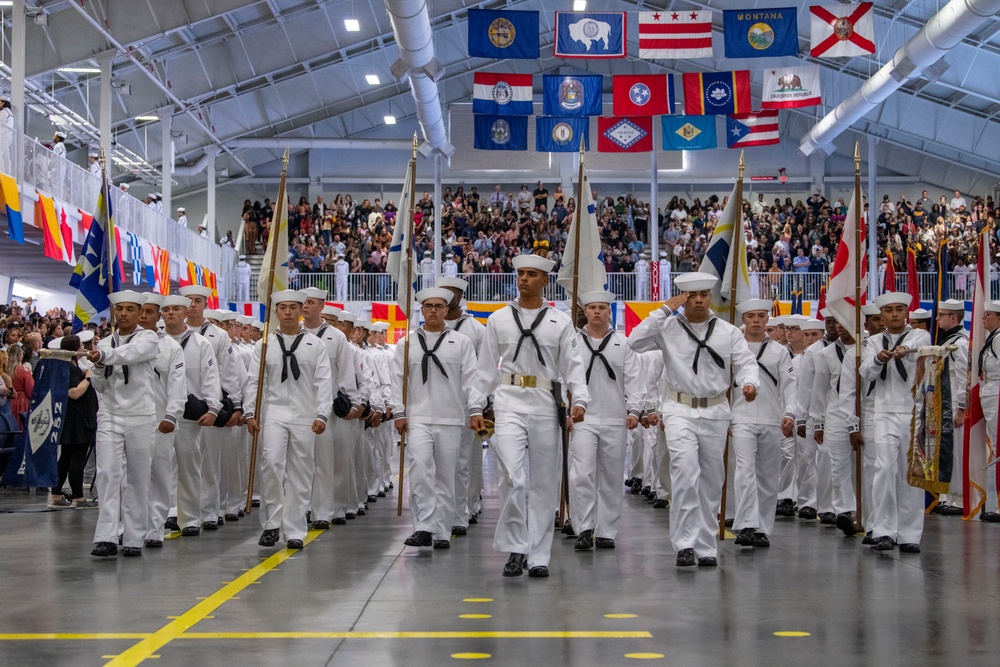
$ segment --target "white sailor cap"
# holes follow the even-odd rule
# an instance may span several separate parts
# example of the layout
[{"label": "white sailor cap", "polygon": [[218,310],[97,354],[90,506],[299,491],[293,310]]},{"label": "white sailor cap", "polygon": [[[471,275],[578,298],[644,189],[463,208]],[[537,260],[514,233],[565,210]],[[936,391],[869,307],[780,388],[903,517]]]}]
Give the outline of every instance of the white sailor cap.
[{"label": "white sailor cap", "polygon": [[615,302],[616,298],[615,293],[608,291],[594,291],[592,292],[584,293],[580,295],[579,300],[581,305],[584,306],[595,303],[605,303],[610,304]]},{"label": "white sailor cap", "polygon": [[357,316],[350,312],[345,310],[339,315],[338,319],[352,324],[352,325],[357,321]]},{"label": "white sailor cap", "polygon": [[200,285],[187,285],[182,287],[178,290],[180,295],[188,297],[199,296],[207,298],[211,296],[211,289],[208,287]]},{"label": "white sailor cap", "polygon": [[660,250],[659,255],[661,258],[665,258],[668,257],[668,253],[665,251],[661,251]]},{"label": "white sailor cap", "polygon": [[767,299],[750,299],[738,304],[737,303],[736,311],[738,315],[742,315],[748,312],[755,311],[763,311],[770,312],[773,307],[773,302]]},{"label": "white sailor cap", "polygon": [[177,295],[171,295],[163,298],[163,300],[160,305],[161,308],[173,306],[180,306],[186,308],[190,305],[191,299],[185,296]]},{"label": "white sailor cap", "polygon": [[239,261],[240,260],[244,260],[246,259],[246,255],[242,254],[238,256]]},{"label": "white sailor cap", "polygon": [[932,313],[927,310],[922,308],[918,308],[909,313],[909,320],[930,320]]},{"label": "white sailor cap", "polygon": [[965,311],[965,302],[963,301],[952,299],[943,301],[939,301],[937,305],[938,310],[957,311]]},{"label": "white sailor cap", "polygon": [[158,307],[162,306],[165,297],[163,295],[156,293],[149,293],[145,295],[144,305],[154,305]]},{"label": "white sailor cap", "polygon": [[385,332],[389,330],[390,326],[388,322],[378,322],[373,324],[374,330],[378,332]]},{"label": "white sailor cap", "polygon": [[825,331],[825,323],[821,320],[809,318],[802,322],[800,326],[803,331],[817,330],[821,331]]},{"label": "white sailor cap", "polygon": [[218,315],[220,311],[214,309],[210,309],[206,308],[203,312],[204,318],[215,321],[220,321]]},{"label": "white sailor cap", "polygon": [[89,151],[88,154],[88,158],[92,158],[97,159],[99,156],[98,152],[94,151]]},{"label": "white sailor cap", "polygon": [[141,306],[145,301],[145,295],[132,290],[124,290],[122,291],[112,293],[109,297],[110,302],[115,305],[123,303],[133,303]]},{"label": "white sailor cap", "polygon": [[324,302],[327,295],[327,291],[323,289],[315,287],[308,287],[301,290],[300,291],[304,294],[306,298],[312,298],[317,299]]},{"label": "white sailor cap", "polygon": [[233,311],[220,309],[215,311],[216,319],[221,322],[231,321],[237,319],[237,314]]},{"label": "white sailor cap", "polygon": [[177,207],[177,212],[186,212],[186,209],[183,207]]},{"label": "white sailor cap", "polygon": [[321,314],[324,316],[331,317],[339,319],[342,316],[343,310],[338,307],[330,305],[326,305],[323,309]]},{"label": "white sailor cap", "polygon": [[251,324],[254,328],[262,332],[265,326],[264,322],[262,322],[258,320],[254,320]]},{"label": "white sailor cap", "polygon": [[252,317],[244,315],[237,315],[236,320],[240,325],[244,326],[251,325],[255,321]]},{"label": "white sailor cap", "polygon": [[427,300],[432,299],[441,299],[446,304],[450,303],[453,297],[452,293],[442,287],[433,287],[418,291],[415,296],[416,300],[422,304]]},{"label": "white sailor cap", "polygon": [[[985,312],[1000,313],[1000,301],[989,301],[985,303],[984,308]],[[911,317],[912,319],[912,312]]]},{"label": "white sailor cap", "polygon": [[784,325],[784,317],[778,316],[780,317],[771,316],[768,320],[766,327],[777,327],[779,324]]},{"label": "white sailor cap", "polygon": [[57,131],[54,133],[54,137],[64,139],[67,137],[66,133],[61,131]]},{"label": "white sailor cap", "polygon": [[555,265],[555,261],[533,254],[523,254],[516,257],[512,260],[513,269],[517,270],[524,269],[532,269],[547,273],[551,272]]},{"label": "white sailor cap", "polygon": [[130,188],[130,184],[128,183],[123,183],[119,186],[122,190],[126,191]]},{"label": "white sailor cap", "polygon": [[717,277],[711,274],[700,272],[689,272],[677,277],[673,283],[683,292],[695,292],[709,290],[716,286],[719,281]]},{"label": "white sailor cap", "polygon": [[304,302],[307,296],[302,292],[297,290],[282,290],[273,293],[271,296],[271,303],[275,305],[286,302],[295,302],[300,304]]},{"label": "white sailor cap", "polygon": [[468,287],[468,282],[464,279],[453,277],[441,277],[436,280],[436,287],[443,288],[452,288],[457,289],[464,293]]},{"label": "white sailor cap", "polygon": [[356,327],[365,329],[370,331],[371,321],[365,318],[360,318],[360,317],[355,320],[354,325]]},{"label": "white sailor cap", "polygon": [[[80,340],[81,344],[85,344],[91,341],[96,336],[92,330],[85,329],[75,334]],[[53,350],[57,350],[61,349],[61,343],[65,336],[61,336],[52,339],[46,346],[47,349]]]},{"label": "white sailor cap", "polygon": [[866,304],[862,306],[862,316],[868,317],[881,314],[879,308],[873,304]]},{"label": "white sailor cap", "polygon": [[802,328],[804,329],[803,325],[811,319],[800,314],[793,314],[777,318],[783,323],[786,328],[795,327]]},{"label": "white sailor cap", "polygon": [[428,256],[432,255],[432,252],[428,250],[424,251],[424,256]]},{"label": "white sailor cap", "polygon": [[899,304],[909,306],[912,301],[912,297],[909,293],[893,292],[887,292],[875,298],[875,305],[880,309],[888,305]]}]

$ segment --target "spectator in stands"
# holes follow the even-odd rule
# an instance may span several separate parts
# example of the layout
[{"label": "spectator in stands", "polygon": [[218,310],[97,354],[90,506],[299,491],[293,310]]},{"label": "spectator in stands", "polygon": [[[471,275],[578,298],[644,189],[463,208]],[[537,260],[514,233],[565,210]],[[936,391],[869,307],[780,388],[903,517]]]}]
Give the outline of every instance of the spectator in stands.
[{"label": "spectator in stands", "polygon": [[[84,470],[88,456],[96,441],[98,400],[97,395],[90,382],[92,369],[83,370],[78,359],[70,363],[69,397],[64,425],[60,438],[60,453],[58,465],[58,485],[52,488],[48,504],[49,509],[59,509],[67,507],[88,507],[94,505],[84,497]],[[75,352],[81,350],[81,337],[70,335],[62,338],[59,349]],[[68,499],[63,493],[63,488],[68,478],[72,496]]]}]

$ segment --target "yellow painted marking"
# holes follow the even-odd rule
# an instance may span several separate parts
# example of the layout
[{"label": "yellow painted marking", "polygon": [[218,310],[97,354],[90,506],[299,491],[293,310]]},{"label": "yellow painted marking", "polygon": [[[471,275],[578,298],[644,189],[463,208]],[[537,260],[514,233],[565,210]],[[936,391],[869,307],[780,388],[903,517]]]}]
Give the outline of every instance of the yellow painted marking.
[{"label": "yellow painted marking", "polygon": [[641,638],[652,638],[652,634],[647,631],[422,631],[349,631],[345,632],[185,632],[177,638],[186,639],[477,639],[544,638],[567,639],[602,638],[608,639]]},{"label": "yellow painted marking", "polygon": [[111,640],[134,639],[144,639],[150,636],[150,633],[5,633],[0,635],[0,641],[23,641],[46,640]]},{"label": "yellow painted marking", "polygon": [[665,657],[665,654],[655,653],[645,653],[640,652],[636,653],[629,653],[624,655],[625,658],[634,659],[661,659]]},{"label": "yellow painted marking", "polygon": [[811,633],[802,631],[779,631],[772,633],[776,636],[781,637],[806,637],[811,636]]},{"label": "yellow painted marking", "polygon": [[733,539],[733,541],[736,537],[736,535],[728,530],[725,530],[724,532],[726,539]]},{"label": "yellow painted marking", "polygon": [[[256,580],[261,577],[294,553],[286,549],[282,549],[271,556],[265,561],[186,611],[179,617],[128,649],[107,664],[108,667],[114,666],[135,665],[152,656],[160,649],[184,633],[252,583],[260,583]],[[304,542],[308,543],[317,535],[319,531],[309,531]]]},{"label": "yellow painted marking", "polygon": [[637,616],[636,614],[624,613],[611,613],[603,615],[605,618],[614,619],[627,619],[636,618]]},{"label": "yellow painted marking", "polygon": [[165,534],[164,539],[174,539],[179,537],[183,534],[179,531],[172,531],[171,533]]},{"label": "yellow painted marking", "polygon": [[461,614],[458,618],[465,619],[487,619],[492,618],[492,614]]},{"label": "yellow painted marking", "polygon": [[100,657],[103,659],[109,659],[117,657],[117,655],[104,655]]},{"label": "yellow painted marking", "polygon": [[473,603],[481,603],[491,602],[495,601],[491,598],[465,598],[462,602]]},{"label": "yellow painted marking", "polygon": [[487,659],[492,657],[491,654],[485,653],[455,653],[450,656],[455,659],[467,659],[471,660],[478,659]]},{"label": "yellow painted marking", "polygon": [[165,618],[170,619],[175,619],[179,618],[179,616],[173,615],[172,616],[168,616]]}]

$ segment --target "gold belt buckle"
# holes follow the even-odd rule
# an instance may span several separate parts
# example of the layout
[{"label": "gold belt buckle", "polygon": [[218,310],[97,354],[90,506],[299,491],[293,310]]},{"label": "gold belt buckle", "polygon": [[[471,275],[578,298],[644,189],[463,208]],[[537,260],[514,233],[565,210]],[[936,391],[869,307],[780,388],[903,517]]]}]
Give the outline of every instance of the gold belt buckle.
[{"label": "gold belt buckle", "polygon": [[708,399],[703,397],[697,397],[692,399],[693,407],[698,408],[708,408]]},{"label": "gold belt buckle", "polygon": [[519,376],[519,381],[518,385],[522,388],[535,388],[537,383],[536,382],[537,379],[536,376],[523,376]]}]

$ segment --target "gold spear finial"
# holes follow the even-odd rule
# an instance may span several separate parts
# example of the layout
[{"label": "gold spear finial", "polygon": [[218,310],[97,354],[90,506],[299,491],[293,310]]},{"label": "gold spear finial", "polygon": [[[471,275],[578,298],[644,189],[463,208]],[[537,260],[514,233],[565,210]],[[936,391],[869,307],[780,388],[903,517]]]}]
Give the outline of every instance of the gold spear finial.
[{"label": "gold spear finial", "polygon": [[102,171],[106,169],[106,156],[104,148],[100,146],[99,151],[99,161]]},{"label": "gold spear finial", "polygon": [[854,160],[856,168],[856,171],[860,171],[860,166],[861,158],[860,151],[859,142],[856,141],[854,155]]},{"label": "gold spear finial", "polygon": [[416,131],[413,135],[412,146],[412,155],[413,159],[416,159],[418,148],[418,136]]},{"label": "gold spear finial", "polygon": [[739,162],[739,176],[741,180],[743,177],[745,166],[744,156],[744,152],[742,149],[741,152]]},{"label": "gold spear finial", "polygon": [[283,169],[287,169],[287,167],[289,160],[289,148],[286,147],[286,148],[283,155]]}]

